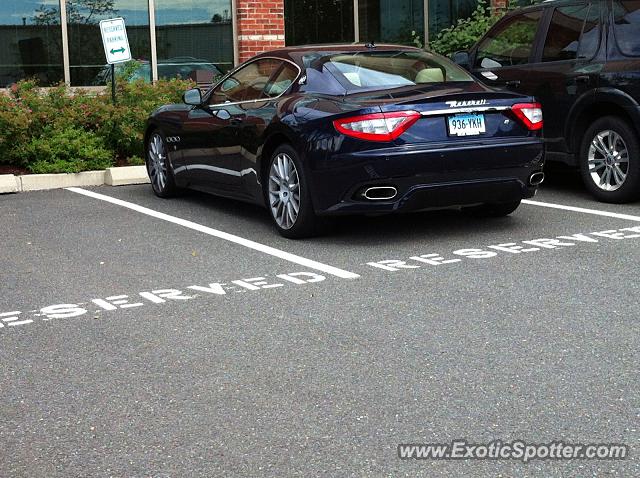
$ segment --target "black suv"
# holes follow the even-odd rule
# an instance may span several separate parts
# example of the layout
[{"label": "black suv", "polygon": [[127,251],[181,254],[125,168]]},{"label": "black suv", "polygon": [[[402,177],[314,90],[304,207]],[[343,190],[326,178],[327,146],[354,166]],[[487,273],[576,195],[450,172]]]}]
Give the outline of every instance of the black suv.
[{"label": "black suv", "polygon": [[586,187],[601,201],[620,203],[636,200],[640,195],[640,0],[608,0],[576,1],[563,0],[546,2],[519,10],[504,17],[468,52],[455,53],[454,60],[486,83],[536,97],[543,105],[548,161],[559,161],[579,167]]}]

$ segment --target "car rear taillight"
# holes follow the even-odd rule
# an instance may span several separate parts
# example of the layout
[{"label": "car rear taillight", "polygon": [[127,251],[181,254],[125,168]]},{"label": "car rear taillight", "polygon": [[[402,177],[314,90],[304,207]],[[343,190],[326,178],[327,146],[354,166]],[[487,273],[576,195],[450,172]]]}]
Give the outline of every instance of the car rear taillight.
[{"label": "car rear taillight", "polygon": [[375,141],[386,142],[393,141],[401,135],[419,119],[421,115],[415,111],[404,111],[400,112],[376,113],[338,119],[333,122],[336,130],[345,135],[368,141]]},{"label": "car rear taillight", "polygon": [[542,108],[539,103],[524,103],[522,104],[516,104],[512,106],[512,111],[519,120],[531,131],[539,130],[543,128],[543,119]]}]

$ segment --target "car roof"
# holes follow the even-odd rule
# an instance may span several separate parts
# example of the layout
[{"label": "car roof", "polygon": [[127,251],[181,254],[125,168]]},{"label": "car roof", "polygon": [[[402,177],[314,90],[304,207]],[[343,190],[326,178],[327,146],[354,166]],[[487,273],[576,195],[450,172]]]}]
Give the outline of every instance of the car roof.
[{"label": "car roof", "polygon": [[314,44],[284,47],[275,51],[289,52],[308,51],[360,51],[383,50],[415,50],[419,48],[404,45],[392,44],[350,43],[337,43],[333,44]]},{"label": "car roof", "polygon": [[423,51],[418,48],[404,45],[390,44],[376,44],[373,46],[363,43],[338,43],[334,44],[325,44],[309,45],[291,46],[261,53],[253,58],[272,57],[287,59],[293,61],[302,66],[302,57],[310,53],[324,53],[328,54],[359,52],[386,51]]},{"label": "car roof", "polygon": [[567,4],[575,5],[576,4],[585,3],[583,4],[594,3],[600,1],[604,2],[606,0],[543,0],[542,2],[529,5],[519,8],[510,13],[516,13],[522,10],[522,11],[544,7],[561,6]]},{"label": "car roof", "polygon": [[552,8],[567,5],[586,4],[600,2],[605,3],[606,0],[543,0],[542,2],[530,4],[516,9],[508,12],[503,18],[510,18],[521,13],[525,13],[530,11],[543,9],[546,8]]}]

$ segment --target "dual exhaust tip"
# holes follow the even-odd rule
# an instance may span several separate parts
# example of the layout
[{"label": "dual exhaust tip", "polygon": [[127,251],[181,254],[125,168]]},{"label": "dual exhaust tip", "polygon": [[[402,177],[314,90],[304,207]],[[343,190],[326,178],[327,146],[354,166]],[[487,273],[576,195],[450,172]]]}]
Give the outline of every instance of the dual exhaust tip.
[{"label": "dual exhaust tip", "polygon": [[[392,200],[397,196],[398,192],[396,188],[392,186],[373,186],[371,187],[365,188],[361,194],[362,197],[370,201],[379,201]],[[535,172],[529,178],[529,184],[532,186],[538,186],[544,182],[545,176],[543,172]]]}]

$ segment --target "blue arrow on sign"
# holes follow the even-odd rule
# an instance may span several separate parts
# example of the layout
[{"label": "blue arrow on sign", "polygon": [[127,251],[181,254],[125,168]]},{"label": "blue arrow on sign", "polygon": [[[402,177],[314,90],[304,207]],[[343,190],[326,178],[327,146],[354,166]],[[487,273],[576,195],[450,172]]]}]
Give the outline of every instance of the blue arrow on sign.
[{"label": "blue arrow on sign", "polygon": [[119,48],[121,49],[111,49],[110,53],[112,54],[119,53],[124,53],[126,51],[124,47]]}]

